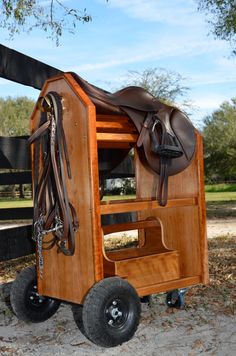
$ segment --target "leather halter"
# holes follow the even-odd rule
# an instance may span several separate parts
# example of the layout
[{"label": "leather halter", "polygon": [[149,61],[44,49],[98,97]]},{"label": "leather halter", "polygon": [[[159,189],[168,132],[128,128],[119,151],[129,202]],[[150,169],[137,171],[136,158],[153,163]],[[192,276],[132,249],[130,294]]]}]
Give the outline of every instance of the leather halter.
[{"label": "leather halter", "polygon": [[[66,255],[73,255],[75,248],[75,238],[74,233],[78,226],[75,210],[69,201],[65,182],[66,180],[65,173],[70,180],[71,178],[71,171],[67,148],[65,135],[62,123],[62,108],[60,96],[54,92],[49,92],[46,97],[39,98],[38,103],[38,107],[42,113],[38,129],[33,133],[29,139],[29,144],[34,144],[34,164],[33,168],[34,182],[34,237],[37,241],[39,249],[39,260],[41,257],[41,269],[43,262],[40,254],[42,249],[49,249],[57,245],[58,251]],[[49,233],[53,233],[53,237],[49,240],[44,241],[44,237]],[[64,167],[63,157],[65,157],[66,167]],[[42,162],[42,166],[40,168],[40,162]]]}]

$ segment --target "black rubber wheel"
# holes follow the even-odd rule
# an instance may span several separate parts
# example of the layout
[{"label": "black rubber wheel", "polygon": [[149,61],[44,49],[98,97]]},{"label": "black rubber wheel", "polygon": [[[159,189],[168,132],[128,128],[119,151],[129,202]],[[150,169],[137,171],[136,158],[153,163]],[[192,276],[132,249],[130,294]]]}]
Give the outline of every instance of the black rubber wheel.
[{"label": "black rubber wheel", "polygon": [[151,299],[151,296],[149,295],[147,295],[140,298],[140,300],[141,303],[146,303],[146,304],[150,303]]},{"label": "black rubber wheel", "polygon": [[83,309],[83,305],[79,304],[73,304],[72,307],[72,311],[74,319],[75,322],[78,328],[81,332],[82,334],[88,338],[84,329],[83,321],[82,317]]},{"label": "black rubber wheel", "polygon": [[178,290],[174,290],[169,292],[168,292],[166,296],[166,305],[170,308],[175,308],[179,309],[183,308],[185,303],[184,302],[184,294],[180,293]]},{"label": "black rubber wheel", "polygon": [[57,300],[39,295],[37,289],[37,284],[36,271],[34,266],[31,266],[24,269],[19,273],[16,279],[13,283],[11,289],[10,296],[10,300],[13,311],[18,318],[23,321],[36,323],[45,321],[55,314],[59,307],[61,302]]},{"label": "black rubber wheel", "polygon": [[138,327],[140,316],[140,302],[139,297],[135,289],[126,281],[117,277],[111,277],[102,280],[93,286],[90,290],[85,299],[82,311],[82,318],[85,336],[95,344],[105,347],[113,347],[121,344],[131,339]]}]

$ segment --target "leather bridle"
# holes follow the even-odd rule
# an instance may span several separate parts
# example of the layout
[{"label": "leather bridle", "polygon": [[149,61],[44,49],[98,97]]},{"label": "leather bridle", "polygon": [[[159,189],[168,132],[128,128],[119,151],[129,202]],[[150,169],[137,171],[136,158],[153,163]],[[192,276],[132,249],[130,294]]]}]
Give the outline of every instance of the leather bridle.
[{"label": "leather bridle", "polygon": [[[60,96],[55,92],[50,92],[44,97],[40,97],[38,101],[38,107],[41,112],[41,116],[39,126],[29,139],[29,144],[33,144],[33,158],[34,156],[33,171],[34,201],[34,237],[38,244],[39,264],[41,267],[41,273],[43,266],[42,249],[49,249],[56,245],[59,251],[68,256],[74,255],[75,246],[75,231],[78,227],[78,223],[75,210],[69,200],[66,185],[66,179],[72,178],[70,165],[62,119],[63,112],[61,100]],[[52,238],[48,239],[43,238],[51,232]]]}]

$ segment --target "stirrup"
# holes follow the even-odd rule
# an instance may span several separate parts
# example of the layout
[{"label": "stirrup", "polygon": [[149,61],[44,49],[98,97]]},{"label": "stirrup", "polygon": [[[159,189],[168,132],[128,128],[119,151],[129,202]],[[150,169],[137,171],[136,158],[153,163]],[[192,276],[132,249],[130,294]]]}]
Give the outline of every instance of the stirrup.
[{"label": "stirrup", "polygon": [[182,156],[183,154],[183,152],[179,147],[170,145],[163,145],[155,144],[153,148],[152,148],[155,153],[162,157],[171,158],[177,158]]}]

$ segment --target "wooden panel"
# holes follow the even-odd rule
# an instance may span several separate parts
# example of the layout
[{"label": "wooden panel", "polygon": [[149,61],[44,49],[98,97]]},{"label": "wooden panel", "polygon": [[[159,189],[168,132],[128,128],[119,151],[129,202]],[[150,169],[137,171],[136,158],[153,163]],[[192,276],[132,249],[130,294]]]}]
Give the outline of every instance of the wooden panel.
[{"label": "wooden panel", "polygon": [[139,295],[139,296],[143,296],[152,294],[157,293],[164,292],[180,288],[184,288],[187,287],[201,283],[201,279],[200,276],[194,276],[192,277],[182,278],[166,282],[155,284],[148,286],[142,286],[136,289]]},{"label": "wooden panel", "polygon": [[[71,167],[72,175],[72,179],[66,182],[69,199],[76,211],[79,223],[79,228],[75,235],[75,252],[73,256],[66,256],[61,253],[59,255],[56,247],[43,253],[44,261],[43,279],[38,277],[39,290],[41,294],[46,295],[73,302],[81,303],[89,288],[97,281],[103,278],[102,249],[100,218],[100,205],[98,176],[96,134],[95,109],[93,105],[71,76],[67,73],[65,76],[52,79],[47,82],[41,94],[44,95],[50,91],[54,91],[63,97],[63,123]],[[37,126],[39,118],[39,113],[35,110],[33,114],[31,122],[33,131]]]},{"label": "wooden panel", "polygon": [[166,209],[158,209],[155,211],[147,211],[140,213],[143,218],[147,217],[151,214],[159,218],[163,226],[164,235],[163,239],[168,248],[173,249],[178,251],[180,256],[180,267],[181,277],[185,277],[199,275],[201,274],[200,236],[199,232],[198,215],[198,207],[189,207],[186,207]]},{"label": "wooden panel", "polygon": [[[189,166],[185,170],[178,174],[169,177],[168,184],[168,200],[176,199],[180,199],[194,197],[198,196],[199,191],[198,180],[198,155],[202,154],[198,150],[198,144],[195,153],[194,158]],[[135,158],[137,170],[136,171],[136,178],[139,183],[137,185],[137,196],[148,199],[155,199],[157,195],[159,180],[159,175],[147,170],[140,160],[138,155],[136,152]],[[203,159],[201,155],[201,160]]]},{"label": "wooden panel", "polygon": [[124,277],[136,288],[148,286],[158,283],[165,282],[170,280],[174,280],[180,278],[179,269],[178,254],[175,252],[167,252],[167,253],[151,255],[142,257],[129,259],[115,262],[116,275]]},{"label": "wooden panel", "polygon": [[209,279],[208,256],[208,247],[207,240],[206,217],[206,206],[205,201],[204,178],[204,172],[203,149],[203,141],[202,136],[198,135],[197,143],[197,147],[199,154],[197,157],[198,169],[198,176],[199,198],[199,206],[198,204],[199,212],[199,219],[200,241],[200,250],[202,258],[201,259],[202,279],[202,283],[206,284],[209,283]]},{"label": "wooden panel", "polygon": [[[203,171],[201,167],[203,160],[202,152],[200,146],[201,139],[199,134],[197,134],[197,145],[195,155],[191,165],[182,172],[170,178],[169,183],[169,198],[167,206],[162,208],[153,209],[153,207],[147,207],[147,210],[140,210],[138,214],[138,219],[144,219],[150,216],[155,216],[160,219],[163,227],[164,234],[163,238],[166,245],[170,248],[179,251],[180,274],[182,278],[197,276],[206,282],[207,270],[206,238],[205,229],[205,203],[203,199],[204,193]],[[137,198],[152,198],[156,193],[159,177],[147,170],[137,156],[135,156],[136,166],[137,192]],[[191,199],[195,200],[195,204],[183,205],[181,206],[169,204],[173,201],[186,200]]]},{"label": "wooden panel", "polygon": [[171,200],[169,200],[167,205],[165,206],[167,207],[160,207],[157,201],[155,200],[145,200],[144,198],[143,202],[141,199],[133,200],[112,201],[106,202],[102,202],[101,205],[101,214],[107,214],[127,212],[132,211],[136,211],[156,209],[165,209],[174,207],[191,206],[197,205],[197,198],[192,197],[194,198],[186,198]]}]

